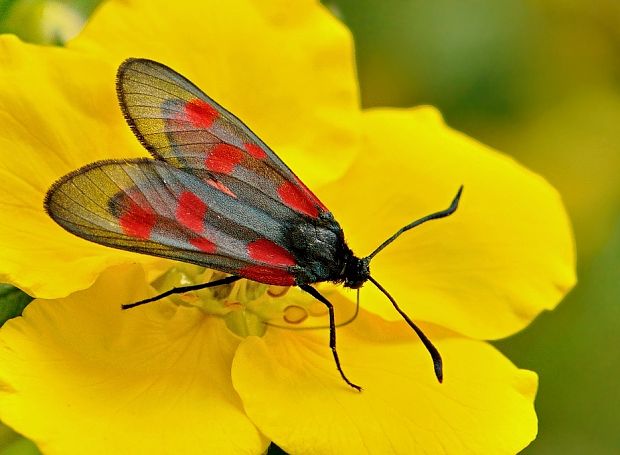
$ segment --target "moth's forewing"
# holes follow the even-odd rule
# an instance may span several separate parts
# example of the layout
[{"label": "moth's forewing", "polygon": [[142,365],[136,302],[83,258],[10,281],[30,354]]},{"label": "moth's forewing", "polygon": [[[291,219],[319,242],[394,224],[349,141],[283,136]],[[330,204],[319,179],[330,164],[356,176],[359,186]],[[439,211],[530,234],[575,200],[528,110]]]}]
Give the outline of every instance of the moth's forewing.
[{"label": "moth's forewing", "polygon": [[272,200],[273,204],[286,206],[313,218],[328,210],[263,141],[258,138],[244,123],[205,94],[191,82],[165,65],[150,60],[129,59],[120,66],[117,79],[117,92],[125,118],[136,135],[146,148],[156,157],[167,161],[174,166],[203,175],[215,176],[229,186],[243,183]]}]

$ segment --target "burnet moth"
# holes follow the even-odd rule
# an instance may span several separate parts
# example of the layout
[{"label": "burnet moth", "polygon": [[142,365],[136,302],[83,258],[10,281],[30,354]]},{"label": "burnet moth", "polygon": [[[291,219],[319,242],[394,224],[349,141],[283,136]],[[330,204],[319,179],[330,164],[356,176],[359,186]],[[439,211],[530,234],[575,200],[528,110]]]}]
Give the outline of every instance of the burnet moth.
[{"label": "burnet moth", "polygon": [[285,163],[240,120],[206,95],[190,81],[165,65],[147,59],[127,59],[118,69],[116,87],[121,108],[129,126],[154,159],[105,160],[89,164],[66,175],[53,184],[45,197],[45,210],[61,227],[82,238],[107,246],[195,264],[224,272],[231,276],[212,282],[172,289],[155,297],[123,306],[127,309],[175,294],[231,283],[243,278],[271,285],[298,286],[326,306],[329,314],[330,338],[329,343],[339,373],[349,386],[362,390],[349,380],[341,367],[336,346],[335,314],[332,304],[313,287],[313,283],[330,281],[358,290],[367,281],[372,282],[388,299],[421,340],[431,356],[436,377],[442,382],[442,359],[436,348],[420,329],[399,307],[394,299],[370,274],[369,265],[373,257],[403,233],[427,221],[451,215],[457,209],[463,186],[447,209],[428,215],[403,227],[366,257],[357,258],[346,244],[342,228],[327,208],[296,176]]}]

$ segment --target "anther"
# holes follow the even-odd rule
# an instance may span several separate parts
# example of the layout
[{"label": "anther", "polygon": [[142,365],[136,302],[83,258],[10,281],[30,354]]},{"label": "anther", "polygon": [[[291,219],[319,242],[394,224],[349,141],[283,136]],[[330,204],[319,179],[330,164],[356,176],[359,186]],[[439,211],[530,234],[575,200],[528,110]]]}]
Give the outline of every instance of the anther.
[{"label": "anther", "polygon": [[308,316],[308,312],[303,308],[299,306],[295,305],[291,305],[284,308],[283,318],[285,322],[292,324],[299,324],[306,320]]}]

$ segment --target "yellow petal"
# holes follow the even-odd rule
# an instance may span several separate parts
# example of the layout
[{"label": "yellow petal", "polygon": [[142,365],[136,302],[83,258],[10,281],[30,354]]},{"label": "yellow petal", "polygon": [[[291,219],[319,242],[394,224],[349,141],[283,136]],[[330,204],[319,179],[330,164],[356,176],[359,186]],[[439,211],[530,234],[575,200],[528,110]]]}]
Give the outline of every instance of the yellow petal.
[{"label": "yellow petal", "polygon": [[86,446],[88,454],[133,453],[262,453],[268,444],[244,414],[240,401],[232,387],[230,375],[231,361],[239,341],[225,327],[221,320],[204,316],[200,311],[161,302],[123,312],[119,305],[144,297],[147,291],[142,270],[135,266],[119,266],[103,274],[92,288],[58,301],[37,300],[27,307],[23,317],[9,321],[0,331],[0,419],[35,441],[46,454],[83,454]]},{"label": "yellow petal", "polygon": [[[357,147],[359,127],[358,92],[353,56],[353,46],[350,34],[319,2],[308,0],[285,2],[281,0],[251,1],[192,0],[171,2],[166,0],[114,0],[105,3],[92,17],[81,35],[67,45],[71,48],[101,53],[107,61],[119,63],[127,57],[144,57],[160,61],[180,72],[241,119],[282,157],[287,164],[309,185],[322,183],[342,174],[349,164]],[[329,159],[330,166],[322,165]]]},{"label": "yellow petal", "polygon": [[[412,454],[515,454],[534,439],[538,427],[533,404],[538,379],[534,373],[518,369],[489,344],[458,337],[441,338],[434,332],[429,333],[442,353],[445,367],[445,383],[439,384],[434,377],[428,356],[420,342],[396,323],[387,323],[362,312],[355,324],[338,330],[338,349],[346,375],[363,387],[361,394],[348,387],[338,376],[327,342],[327,331],[305,333],[270,330],[264,338],[251,337],[240,344],[233,363],[233,383],[243,402],[245,410],[262,432],[289,453],[302,454],[316,453],[325,454],[395,453]],[[358,334],[360,325],[377,333],[376,325],[383,325],[383,339]],[[399,333],[390,335],[389,327]]]},{"label": "yellow petal", "polygon": [[57,178],[86,163],[100,159],[138,156],[145,153],[126,126],[115,100],[114,85],[115,66],[77,52],[25,44],[10,35],[0,38],[0,137],[0,148],[3,152],[0,168],[0,212],[0,281],[14,283],[32,295],[51,297],[64,296],[73,290],[89,287],[102,269],[114,263],[136,261],[153,262],[152,258],[105,248],[82,240],[64,231],[47,216],[43,209],[43,198],[48,188]]},{"label": "yellow petal", "polygon": [[[506,336],[524,327],[542,310],[552,309],[575,283],[575,262],[572,232],[559,195],[545,180],[524,168],[511,159],[445,126],[437,112],[429,108],[408,110],[380,109],[367,112],[364,117],[364,151],[346,177],[326,188],[320,193],[343,227],[352,248],[361,255],[366,255],[401,227],[420,217],[447,208],[462,183],[464,190],[458,210],[448,218],[432,221],[404,234],[375,257],[371,264],[371,273],[413,318],[434,323],[475,338],[488,339]],[[362,305],[390,319],[399,318],[385,297],[368,284],[362,291]]]}]

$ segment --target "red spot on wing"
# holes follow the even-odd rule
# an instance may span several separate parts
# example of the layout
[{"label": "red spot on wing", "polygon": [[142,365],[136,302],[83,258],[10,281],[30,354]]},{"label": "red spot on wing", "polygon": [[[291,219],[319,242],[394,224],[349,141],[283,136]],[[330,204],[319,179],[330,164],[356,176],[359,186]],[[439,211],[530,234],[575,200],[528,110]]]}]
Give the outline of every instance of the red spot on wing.
[{"label": "red spot on wing", "polygon": [[226,174],[230,174],[236,165],[240,163],[243,158],[243,152],[236,147],[229,144],[221,143],[214,146],[208,153],[205,163],[206,168],[211,171]]},{"label": "red spot on wing", "polygon": [[207,184],[232,197],[237,198],[237,195],[225,185],[222,182],[210,179],[208,181],[207,179]]},{"label": "red spot on wing", "polygon": [[184,191],[179,198],[179,200],[176,212],[176,217],[180,224],[197,233],[202,232],[204,227],[204,218],[207,211],[207,206],[200,198],[190,191]]},{"label": "red spot on wing", "polygon": [[125,202],[126,206],[123,210],[121,215],[119,218],[119,224],[125,234],[132,237],[142,239],[148,239],[156,222],[156,216],[151,209],[142,207],[128,197]]},{"label": "red spot on wing", "polygon": [[252,156],[258,159],[264,159],[267,155],[265,151],[259,146],[255,144],[251,143],[245,143],[244,146],[245,150]]},{"label": "red spot on wing", "polygon": [[261,262],[277,266],[291,266],[297,264],[292,254],[272,241],[265,239],[259,239],[248,244],[248,254],[251,258]]},{"label": "red spot on wing", "polygon": [[296,175],[295,177],[297,183],[304,193],[317,205],[325,211],[327,212],[329,211],[327,208],[316,196]]},{"label": "red spot on wing", "polygon": [[278,187],[277,192],[282,202],[289,207],[299,212],[315,218],[318,216],[318,210],[314,202],[313,198],[309,198],[305,191],[298,186],[288,181],[285,181]]},{"label": "red spot on wing", "polygon": [[207,239],[202,237],[198,237],[189,240],[189,243],[195,247],[203,252],[208,253],[216,253],[217,247],[214,243]]},{"label": "red spot on wing", "polygon": [[210,128],[219,115],[218,111],[211,105],[200,99],[196,98],[189,101],[185,104],[185,114],[187,118],[194,126],[202,128]]},{"label": "red spot on wing", "polygon": [[268,284],[283,286],[291,286],[295,285],[295,278],[291,274],[284,270],[277,269],[263,266],[247,266],[239,270],[237,274],[248,279]]}]

